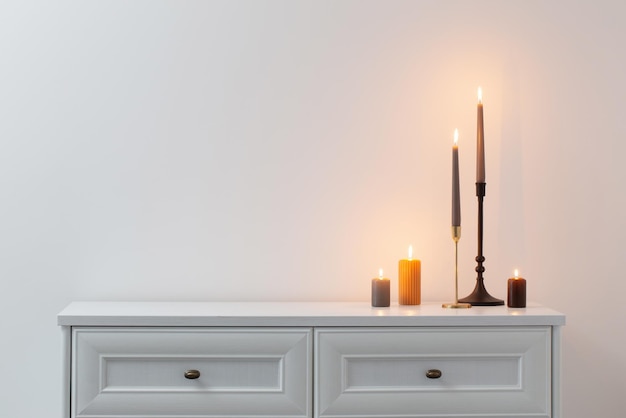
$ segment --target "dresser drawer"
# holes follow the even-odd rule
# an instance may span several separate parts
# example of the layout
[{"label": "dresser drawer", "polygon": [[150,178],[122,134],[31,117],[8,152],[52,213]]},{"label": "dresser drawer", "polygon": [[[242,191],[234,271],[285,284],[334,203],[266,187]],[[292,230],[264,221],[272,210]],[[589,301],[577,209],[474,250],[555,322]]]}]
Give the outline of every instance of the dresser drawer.
[{"label": "dresser drawer", "polygon": [[316,417],[388,417],[392,416],[413,417],[551,417],[550,387],[551,327],[527,327],[505,328],[494,327],[456,328],[354,328],[350,329],[320,328],[315,331],[315,405]]},{"label": "dresser drawer", "polygon": [[71,414],[72,418],[109,417],[311,417],[311,383],[312,330],[308,328],[87,328],[75,327],[73,331],[72,362],[72,389]]}]

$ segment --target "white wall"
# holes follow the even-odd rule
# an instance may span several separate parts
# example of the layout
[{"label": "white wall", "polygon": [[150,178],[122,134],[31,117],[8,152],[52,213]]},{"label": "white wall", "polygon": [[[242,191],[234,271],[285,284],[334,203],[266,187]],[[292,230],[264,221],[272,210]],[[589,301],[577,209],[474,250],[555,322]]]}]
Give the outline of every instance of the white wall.
[{"label": "white wall", "polygon": [[476,203],[474,193],[476,87],[484,89],[487,157],[487,181],[485,245],[486,285],[494,296],[505,297],[505,280],[517,266],[529,281],[529,298],[568,314],[564,337],[564,417],[622,417],[626,371],[624,309],[625,176],[622,162],[626,129],[623,115],[626,96],[625,3],[621,1],[211,1],[57,2],[7,1],[0,3],[0,326],[2,336],[0,417],[59,417],[61,340],[55,316],[70,300],[351,300],[369,303],[369,280],[382,267],[395,279],[396,264],[411,243],[423,263],[423,299],[444,301],[453,298],[452,245],[450,237],[450,151],[454,127],[460,130],[463,223],[461,293],[468,294],[474,284]]}]

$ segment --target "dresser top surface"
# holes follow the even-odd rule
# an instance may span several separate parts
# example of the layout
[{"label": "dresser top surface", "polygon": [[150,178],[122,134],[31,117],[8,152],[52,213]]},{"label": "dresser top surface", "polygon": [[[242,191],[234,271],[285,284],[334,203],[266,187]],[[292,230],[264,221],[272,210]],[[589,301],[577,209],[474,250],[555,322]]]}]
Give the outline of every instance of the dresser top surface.
[{"label": "dresser top surface", "polygon": [[73,302],[58,314],[58,324],[62,326],[309,326],[504,326],[525,326],[542,325],[557,326],[565,324],[565,315],[543,306],[529,304],[527,308],[513,309],[505,306],[483,307],[475,306],[469,309],[443,309],[440,303],[432,302],[409,306],[393,306],[386,308],[373,308],[366,302],[108,302],[104,301],[90,302]]}]

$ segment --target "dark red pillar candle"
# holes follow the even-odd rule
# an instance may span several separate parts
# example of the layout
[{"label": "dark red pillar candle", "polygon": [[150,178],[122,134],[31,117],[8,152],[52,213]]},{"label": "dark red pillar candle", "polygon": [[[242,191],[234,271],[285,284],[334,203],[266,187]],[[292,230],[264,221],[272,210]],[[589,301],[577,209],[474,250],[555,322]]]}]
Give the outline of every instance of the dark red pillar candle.
[{"label": "dark red pillar candle", "polygon": [[526,280],[523,278],[517,276],[508,280],[508,291],[507,306],[513,308],[526,308]]}]

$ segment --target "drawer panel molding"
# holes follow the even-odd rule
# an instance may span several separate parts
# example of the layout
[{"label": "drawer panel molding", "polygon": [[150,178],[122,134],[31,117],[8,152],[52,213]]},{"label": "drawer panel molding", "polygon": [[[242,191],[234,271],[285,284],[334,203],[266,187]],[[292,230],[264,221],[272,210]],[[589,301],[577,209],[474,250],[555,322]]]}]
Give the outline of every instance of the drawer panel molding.
[{"label": "drawer panel molding", "polygon": [[[182,356],[178,355],[162,356],[102,355],[101,360],[101,392],[153,392],[188,391],[247,393],[254,392],[284,392],[283,372],[284,356]],[[188,370],[198,370],[202,372],[192,386],[184,372]]]},{"label": "drawer panel molding", "polygon": [[[522,359],[521,355],[502,356],[472,355],[459,354],[443,356],[387,356],[383,355],[371,356],[343,356],[344,383],[343,392],[421,391],[435,391],[439,390],[450,391],[476,391],[485,390],[489,391],[520,390],[522,386],[521,363]],[[433,369],[440,371],[442,375],[435,379],[427,377],[426,372]]]}]

